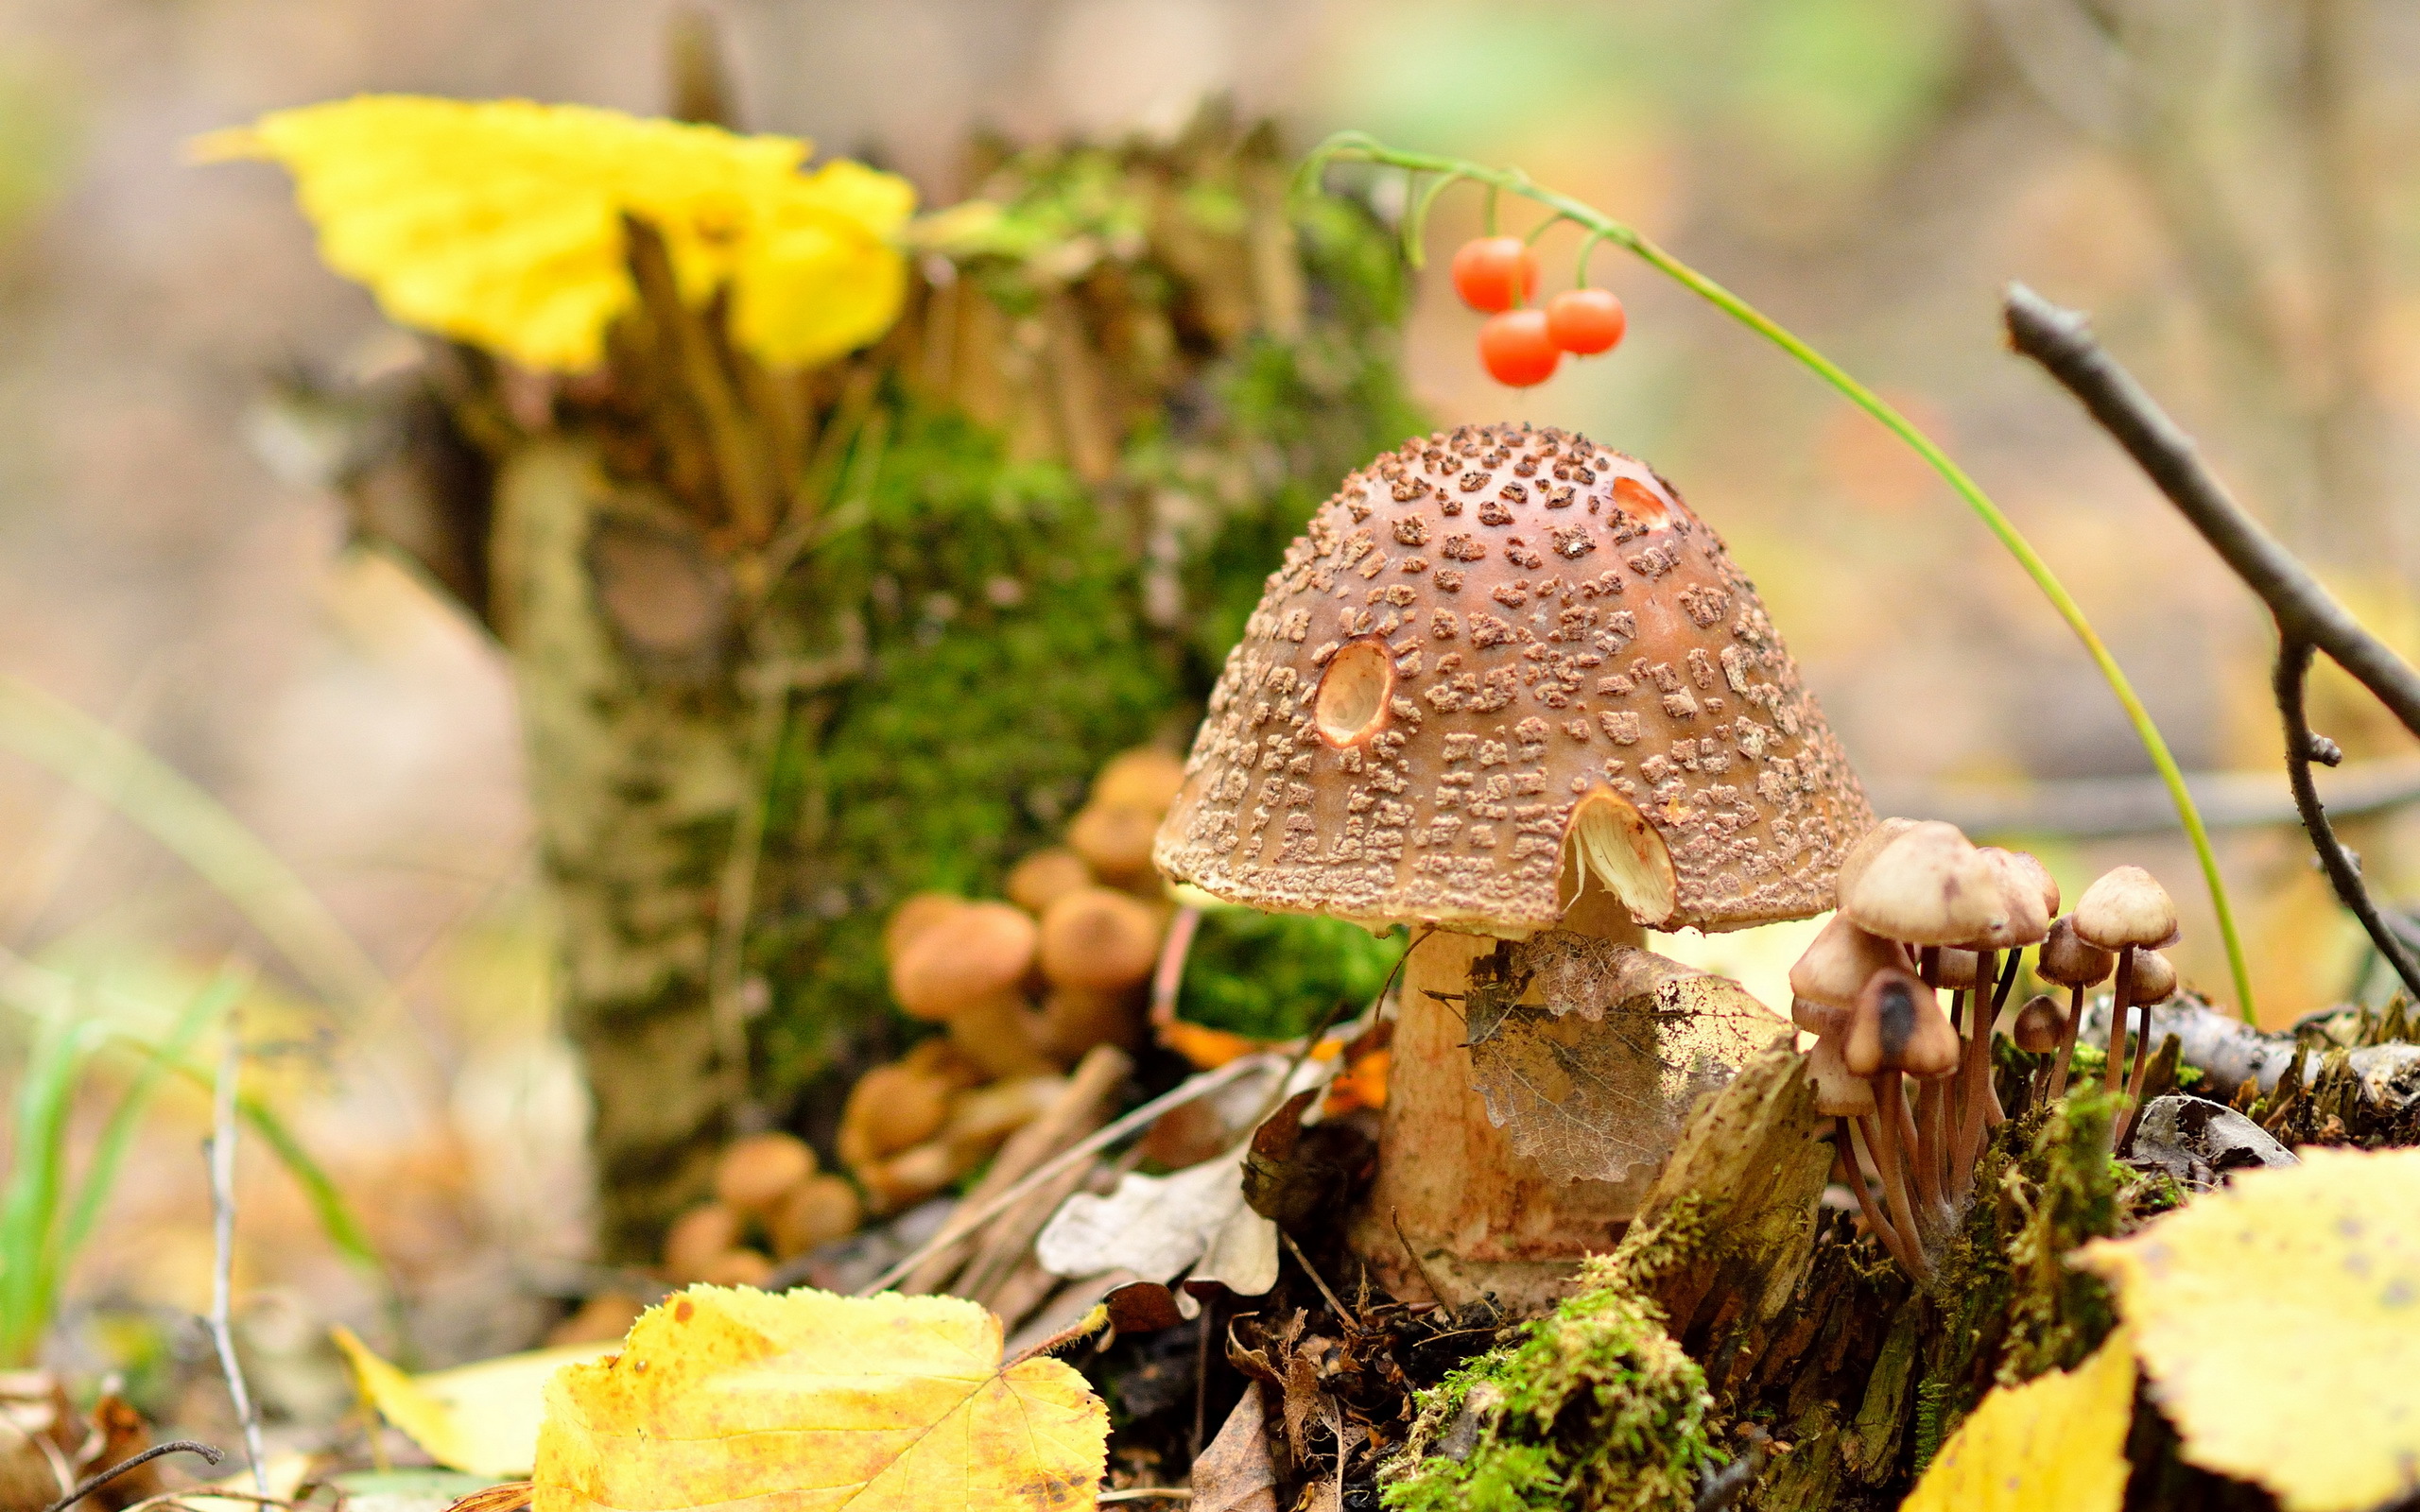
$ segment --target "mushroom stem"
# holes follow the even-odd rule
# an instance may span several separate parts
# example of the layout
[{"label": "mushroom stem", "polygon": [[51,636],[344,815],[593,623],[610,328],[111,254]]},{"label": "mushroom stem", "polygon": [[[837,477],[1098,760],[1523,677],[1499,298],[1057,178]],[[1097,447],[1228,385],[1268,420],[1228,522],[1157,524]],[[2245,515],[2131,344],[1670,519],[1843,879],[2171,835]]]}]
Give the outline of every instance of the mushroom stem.
[{"label": "mushroom stem", "polygon": [[[2126,1020],[2128,1011],[2135,948],[2131,945],[2120,948],[2117,960],[2108,1029],[2106,1061],[2104,1071],[2104,1091],[2115,1098],[2120,1093],[2125,1062]],[[2125,1108],[2121,1105],[2114,1115],[2110,1149],[2114,1152],[2126,1124]]]},{"label": "mushroom stem", "polygon": [[2072,1054],[2076,1040],[2084,1001],[2085,986],[2080,983],[2072,986],[2068,1016],[2062,1033],[2060,1044],[2044,1102],[2059,1100],[2065,1094]]},{"label": "mushroom stem", "polygon": [[[1996,1042],[1987,1039],[1981,1081],[1985,1103],[1986,1127],[1995,1129],[2009,1119],[1999,1100],[1992,1057]],[[2011,951],[1992,998],[1992,1014],[1987,1025],[1995,1033],[2019,974],[2022,959],[2022,949]]]},{"label": "mushroom stem", "polygon": [[1865,1223],[1897,1262],[1912,1274],[1916,1269],[1905,1241],[1879,1209],[1865,1179],[1854,1138],[1855,1124],[1863,1121],[1843,1115],[1836,1117],[1836,1158],[1841,1178],[1853,1192]]},{"label": "mushroom stem", "polygon": [[1900,1260],[1920,1281],[1930,1280],[1930,1268],[1924,1256],[1921,1235],[1912,1212],[1900,1146],[1906,1129],[1907,1112],[1901,1088],[1901,1074],[1887,1070],[1870,1078],[1876,1093],[1878,1117],[1877,1167],[1894,1225],[1906,1243]]},{"label": "mushroom stem", "polygon": [[1997,975],[1997,951],[1985,947],[1978,952],[1973,1005],[1957,1074],[1962,1084],[1962,1116],[1950,1155],[1949,1180],[1957,1202],[1962,1203],[1972,1192],[1975,1163],[1982,1141],[1992,1091],[1988,1084],[1991,1043],[1999,1006],[1997,996],[1990,989]]}]

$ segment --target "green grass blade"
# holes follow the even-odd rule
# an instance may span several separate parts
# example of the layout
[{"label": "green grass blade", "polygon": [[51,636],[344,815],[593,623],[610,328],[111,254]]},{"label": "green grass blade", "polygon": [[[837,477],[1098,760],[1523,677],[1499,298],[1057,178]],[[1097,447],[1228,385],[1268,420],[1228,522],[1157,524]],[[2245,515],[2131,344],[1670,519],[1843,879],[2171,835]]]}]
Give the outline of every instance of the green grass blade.
[{"label": "green grass blade", "polygon": [[1616,242],[1781,350],[1892,432],[1935,470],[2010,553],[2082,643],[2120,706],[2159,775],[2196,853],[2224,947],[2240,1013],[2247,1022],[2257,1022],[2248,965],[2229,898],[2205,825],[2166,741],[2127,678],[2082,610],[2043,558],[1982,489],[1906,417],[1785,327],[1622,223],[1578,199],[1536,185],[1518,170],[1497,169],[1450,157],[1389,149],[1365,133],[1348,132],[1333,136],[1309,154],[1295,182],[1315,185],[1326,162],[1358,161],[1470,180],[1495,191],[1514,192],[1588,230],[1590,238]]},{"label": "green grass blade", "polygon": [[102,799],[183,861],[239,910],[315,990],[333,1003],[360,1006],[383,1001],[391,989],[377,966],[292,871],[215,799],[130,739],[21,679],[0,675],[0,746]]},{"label": "green grass blade", "polygon": [[0,1204],[0,1369],[32,1365],[50,1319],[58,1271],[55,1247],[65,1163],[65,1132],[80,1071],[95,1040],[89,1025],[63,1013],[34,1020],[34,1041],[17,1091],[12,1160]]},{"label": "green grass blade", "polygon": [[77,1200],[60,1230],[56,1247],[58,1267],[63,1275],[97,1222],[143,1116],[174,1062],[183,1057],[194,1041],[245,994],[252,973],[231,963],[197,996],[178,1019],[168,1038],[158,1046],[144,1047],[145,1063],[106,1125],[78,1188]]}]

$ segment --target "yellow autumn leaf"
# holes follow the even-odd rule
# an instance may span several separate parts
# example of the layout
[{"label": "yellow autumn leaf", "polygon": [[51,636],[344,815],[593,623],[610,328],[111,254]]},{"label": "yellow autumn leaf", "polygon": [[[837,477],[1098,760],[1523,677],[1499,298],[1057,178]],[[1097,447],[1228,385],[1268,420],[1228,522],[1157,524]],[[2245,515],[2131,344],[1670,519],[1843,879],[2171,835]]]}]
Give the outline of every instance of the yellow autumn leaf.
[{"label": "yellow autumn leaf", "polygon": [[945,1297],[846,1297],[806,1289],[780,1295],[696,1285],[643,1314],[617,1358],[566,1370],[547,1385],[548,1414],[539,1439],[534,1512],[660,1512],[745,1502],[759,1512],[995,1512],[1092,1508],[1105,1463],[1107,1410],[1073,1367],[1046,1357],[1002,1366],[1000,1322],[977,1304]]},{"label": "yellow autumn leaf", "polygon": [[2096,1241],[2077,1260],[2113,1283],[2154,1398],[2179,1433],[2187,1462],[2267,1487],[2289,1512],[2352,1512],[2405,1498],[2420,1486],[2420,1150],[2365,1151],[2312,1148],[2297,1167],[2247,1171],[2122,1241]]},{"label": "yellow autumn leaf", "polygon": [[396,322],[473,343],[532,368],[578,371],[599,362],[606,327],[637,298],[624,262],[624,214],[645,219],[664,235],[683,298],[697,303],[729,284],[735,340],[760,359],[781,368],[813,365],[875,338],[895,319],[906,293],[906,265],[894,242],[914,205],[906,180],[842,159],[802,172],[812,146],[796,137],[738,135],[712,127],[636,118],[602,109],[516,100],[472,102],[406,95],[369,95],[270,113],[250,127],[211,134],[195,145],[203,162],[262,157],[286,166],[330,267],[366,285]]},{"label": "yellow autumn leaf", "polygon": [[362,1389],[383,1418],[446,1468],[500,1478],[529,1473],[544,1409],[544,1383],[560,1367],[593,1361],[614,1348],[607,1344],[583,1344],[511,1355],[418,1376],[408,1375],[369,1349],[348,1330],[338,1325],[330,1331]]},{"label": "yellow autumn leaf", "polygon": [[2019,1385],[1994,1389],[1942,1448],[1900,1512],[2116,1512],[2122,1504],[2128,1473],[2125,1445],[2133,1415],[2135,1371],[2130,1342],[2122,1329],[2073,1372],[2049,1372]]}]

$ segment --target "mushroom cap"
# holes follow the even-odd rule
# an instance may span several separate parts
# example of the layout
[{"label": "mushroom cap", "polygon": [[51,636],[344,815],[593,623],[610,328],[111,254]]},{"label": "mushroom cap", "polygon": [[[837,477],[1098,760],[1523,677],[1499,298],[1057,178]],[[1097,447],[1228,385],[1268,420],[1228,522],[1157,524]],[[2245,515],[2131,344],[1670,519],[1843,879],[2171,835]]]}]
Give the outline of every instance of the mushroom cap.
[{"label": "mushroom cap", "polygon": [[769,1131],[739,1139],[725,1148],[717,1162],[714,1181],[717,1197],[724,1204],[747,1213],[764,1213],[788,1190],[810,1177],[816,1169],[814,1151],[795,1136],[782,1131]]},{"label": "mushroom cap", "polygon": [[2129,980],[2128,1002],[2137,1006],[2159,1004],[2173,995],[2178,986],[2178,979],[2172,963],[2156,950],[2138,948],[2134,952]]},{"label": "mushroom cap", "polygon": [[941,1022],[1012,988],[1033,966],[1039,931],[1033,919],[1008,902],[966,902],[945,917],[947,928],[928,928],[910,938],[891,966],[890,983],[894,999],[911,1016]]},{"label": "mushroom cap", "polygon": [[1809,1080],[1814,1086],[1814,1111],[1824,1115],[1852,1117],[1871,1115],[1877,1110],[1872,1083],[1851,1072],[1844,1057],[1844,1035],[1822,1035],[1807,1052]]},{"label": "mushroom cap", "polygon": [[2053,922],[2037,955],[2035,972],[2045,980],[2070,987],[2090,986],[2108,978],[2114,971],[2114,954],[2083,941],[2075,932],[2072,916],[2063,916]]},{"label": "mushroom cap", "polygon": [[1909,818],[1894,816],[1880,819],[1866,831],[1841,858],[1836,873],[1836,904],[1846,897],[1866,866],[1875,856],[1919,822]]},{"label": "mushroom cap", "polygon": [[1806,949],[1789,971],[1790,989],[1797,998],[1841,1008],[1851,1006],[1867,980],[1877,971],[1889,968],[1907,970],[1910,964],[1901,947],[1858,927],[1852,920],[1836,913]]},{"label": "mushroom cap", "polygon": [[2012,1024],[2012,1038],[2019,1049],[2033,1054],[2046,1054],[2056,1050],[2063,1037],[2067,1016],[2064,1006],[2049,994],[2037,994],[2027,1001],[2018,1010]]},{"label": "mushroom cap", "polygon": [[2071,918],[2077,936],[2086,943],[2113,952],[2129,946],[2159,948],[2174,942],[2179,936],[2175,905],[2165,888],[2146,869],[2130,865],[2115,868],[2095,881],[2079,900]]},{"label": "mushroom cap", "polygon": [[1961,946],[1987,939],[2009,925],[2003,872],[1978,850],[1958,828],[1944,821],[1923,821],[1910,826],[1868,857],[1841,900],[1841,910],[1866,930],[1910,945]]},{"label": "mushroom cap", "polygon": [[1419,919],[1477,933],[1523,934],[1558,923],[1564,841],[1586,808],[1597,815],[1599,875],[1642,923],[1717,930],[1808,916],[1825,906],[1841,850],[1873,822],[1862,790],[1761,605],[1715,534],[1645,464],[1563,431],[1500,425],[1419,438],[1349,476],[1288,550],[1219,678],[1154,852],[1162,871],[1220,898],[1270,911],[1323,912],[1370,924]]},{"label": "mushroom cap", "polygon": [[1006,878],[1003,890],[1011,902],[1039,918],[1057,899],[1079,888],[1090,885],[1094,880],[1090,868],[1080,855],[1066,848],[1052,847],[1031,852],[1011,868]]},{"label": "mushroom cap", "polygon": [[1088,803],[1071,819],[1066,834],[1067,845],[1103,880],[1124,885],[1148,878],[1152,868],[1154,834],[1160,826],[1161,814],[1149,808]]},{"label": "mushroom cap", "polygon": [[1140,747],[1121,753],[1105,764],[1095,777],[1088,799],[1094,805],[1145,810],[1156,816],[1165,813],[1183,784],[1185,765],[1179,755],[1156,747]]},{"label": "mushroom cap", "polygon": [[2061,889],[2045,864],[2031,852],[1993,847],[1982,848],[2012,878],[2030,881],[2038,892],[2045,919],[2059,917],[2062,899]]},{"label": "mushroom cap", "polygon": [[1979,956],[1976,951],[1958,947],[1942,947],[1937,951],[1933,977],[1937,987],[1957,991],[1975,989],[1979,984]]},{"label": "mushroom cap", "polygon": [[969,900],[955,894],[937,891],[920,891],[906,898],[894,907],[884,924],[882,939],[886,962],[895,963],[906,949],[930,926],[950,916],[968,903]]},{"label": "mushroom cap", "polygon": [[1106,990],[1129,988],[1149,979],[1155,966],[1161,942],[1160,913],[1130,895],[1104,887],[1089,886],[1071,891],[1052,903],[1040,924],[1039,957],[1044,974],[1054,986]]},{"label": "mushroom cap", "polygon": [[863,1215],[862,1203],[852,1184],[838,1176],[826,1174],[810,1177],[784,1194],[765,1222],[777,1253],[786,1260],[852,1232],[858,1227]]},{"label": "mushroom cap", "polygon": [[1964,944],[1975,949],[2003,950],[2040,943],[2046,937],[2050,920],[2057,914],[2058,887],[2040,862],[2030,854],[1993,847],[1978,848],[1977,854],[1996,869],[2000,881],[2005,918],[1999,926]]},{"label": "mushroom cap", "polygon": [[1893,1070],[1926,1079],[1947,1075],[1958,1066],[1962,1041],[1934,997],[1933,990],[1909,972],[1889,970],[1876,974],[1860,994],[1845,1036],[1843,1052],[1849,1071],[1863,1077]]},{"label": "mushroom cap", "polygon": [[1851,1010],[1845,1005],[1793,995],[1791,1005],[1791,1019],[1796,1027],[1803,1031],[1822,1036],[1835,1033],[1846,1024]]}]

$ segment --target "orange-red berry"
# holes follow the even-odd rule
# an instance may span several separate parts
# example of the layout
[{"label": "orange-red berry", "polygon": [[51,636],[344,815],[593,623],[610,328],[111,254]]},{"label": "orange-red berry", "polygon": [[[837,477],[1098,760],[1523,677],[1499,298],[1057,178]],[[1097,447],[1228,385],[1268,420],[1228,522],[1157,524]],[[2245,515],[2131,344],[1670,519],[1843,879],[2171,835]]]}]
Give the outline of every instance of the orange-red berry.
[{"label": "orange-red berry", "polygon": [[1520,304],[1533,294],[1538,281],[1538,261],[1530,248],[1516,236],[1495,236],[1472,239],[1456,251],[1452,265],[1452,279],[1458,294],[1469,307],[1484,312],[1503,312]]},{"label": "orange-red berry", "polygon": [[1509,387],[1527,387],[1543,382],[1554,373],[1562,354],[1549,336],[1546,313],[1534,307],[1506,311],[1491,317],[1482,327],[1478,341],[1480,357],[1491,376]]},{"label": "orange-red berry", "polygon": [[1593,287],[1570,289],[1555,296],[1546,307],[1548,335],[1556,348],[1578,354],[1597,354],[1610,351],[1621,342],[1626,330],[1626,315],[1620,301],[1609,290]]}]

